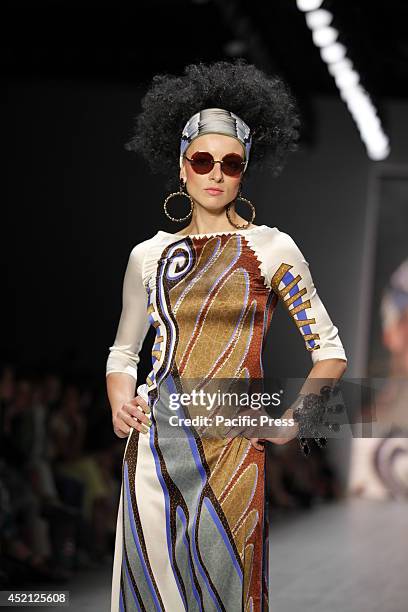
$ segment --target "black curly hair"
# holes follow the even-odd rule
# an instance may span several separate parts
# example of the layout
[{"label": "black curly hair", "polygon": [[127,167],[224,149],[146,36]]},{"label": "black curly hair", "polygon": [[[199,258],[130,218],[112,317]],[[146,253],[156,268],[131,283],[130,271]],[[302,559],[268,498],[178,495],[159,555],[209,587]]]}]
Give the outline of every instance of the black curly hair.
[{"label": "black curly hair", "polygon": [[298,106],[285,81],[279,75],[270,76],[242,58],[231,61],[218,61],[208,64],[200,63],[186,65],[183,76],[160,74],[154,76],[150,87],[141,102],[142,112],[134,118],[134,135],[125,146],[127,150],[138,152],[146,158],[152,170],[169,176],[177,174],[181,134],[185,124],[192,115],[205,108],[218,107],[234,112],[248,124],[252,132],[252,144],[248,169],[252,166],[269,168],[274,177],[280,174],[284,166],[288,153],[297,150],[298,144],[300,120]]}]

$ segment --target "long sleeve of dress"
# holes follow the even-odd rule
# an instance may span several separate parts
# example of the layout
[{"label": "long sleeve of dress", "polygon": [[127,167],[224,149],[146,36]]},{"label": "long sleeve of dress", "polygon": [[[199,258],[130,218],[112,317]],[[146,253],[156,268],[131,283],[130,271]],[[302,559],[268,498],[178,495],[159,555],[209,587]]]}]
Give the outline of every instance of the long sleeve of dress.
[{"label": "long sleeve of dress", "polygon": [[339,334],[318,294],[310,271],[308,262],[295,242],[289,234],[280,231],[274,238],[269,261],[269,279],[271,287],[280,299],[303,337],[306,349],[310,351],[313,364],[324,359],[337,358],[348,361]]},{"label": "long sleeve of dress", "polygon": [[143,283],[143,261],[146,247],[146,243],[139,243],[131,251],[124,277],[122,295],[122,309],[115,340],[113,345],[109,347],[109,354],[106,365],[106,376],[113,372],[122,372],[130,374],[137,382],[137,367],[140,360],[139,353],[150,326],[147,312],[148,302],[148,296],[146,288]]}]

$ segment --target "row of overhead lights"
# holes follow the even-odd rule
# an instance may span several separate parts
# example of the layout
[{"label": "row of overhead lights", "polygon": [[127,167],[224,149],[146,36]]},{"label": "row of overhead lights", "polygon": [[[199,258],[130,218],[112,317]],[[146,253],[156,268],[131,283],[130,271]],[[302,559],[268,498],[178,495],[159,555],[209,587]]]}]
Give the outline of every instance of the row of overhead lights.
[{"label": "row of overhead lights", "polygon": [[296,0],[298,9],[304,13],[307,25],[311,31],[314,43],[320,50],[320,54],[330,73],[333,77],[340,92],[341,97],[347,106],[356,124],[366,148],[368,156],[374,160],[381,160],[386,158],[390,152],[389,140],[383,129],[375,107],[372,102],[368,93],[361,84],[359,75],[353,66],[351,60],[346,57],[347,53],[345,46],[338,42],[338,31],[330,25],[333,19],[333,15],[330,11],[320,8],[324,0]]}]

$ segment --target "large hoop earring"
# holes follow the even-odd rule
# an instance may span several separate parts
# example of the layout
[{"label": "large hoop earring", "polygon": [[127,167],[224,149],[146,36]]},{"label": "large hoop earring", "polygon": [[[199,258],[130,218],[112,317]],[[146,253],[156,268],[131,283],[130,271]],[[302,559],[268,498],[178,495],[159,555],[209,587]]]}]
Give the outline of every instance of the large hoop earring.
[{"label": "large hoop earring", "polygon": [[[184,179],[180,179],[180,190],[177,192],[170,193],[165,200],[163,205],[165,214],[173,221],[179,222],[188,219],[192,214],[194,207],[194,203],[190,195],[184,190],[185,184],[183,180]],[[191,207],[190,211],[185,217],[179,218],[175,218],[170,215],[167,210],[167,203],[169,200],[177,195],[181,195],[189,198]]]},{"label": "large hoop earring", "polygon": [[[238,229],[244,229],[246,228],[254,221],[255,217],[255,208],[251,201],[245,197],[241,196],[241,186],[240,184],[239,192],[236,198],[226,206],[226,215],[229,221],[232,225]],[[231,219],[229,214],[229,210],[233,202],[236,202],[237,200],[241,200],[245,202],[251,207],[252,211],[252,218],[248,221],[246,225],[245,224],[240,226],[240,225],[234,223]]]}]

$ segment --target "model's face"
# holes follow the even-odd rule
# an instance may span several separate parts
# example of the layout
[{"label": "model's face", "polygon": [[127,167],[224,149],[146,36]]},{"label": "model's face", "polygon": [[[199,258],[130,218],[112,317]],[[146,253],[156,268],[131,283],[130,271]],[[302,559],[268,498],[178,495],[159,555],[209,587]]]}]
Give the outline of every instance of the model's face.
[{"label": "model's face", "polygon": [[[184,179],[187,191],[196,203],[210,210],[217,210],[223,208],[237,196],[242,176],[234,177],[228,176],[223,172],[221,164],[215,163],[211,171],[207,174],[197,174],[193,169],[189,161],[184,158],[179,177]],[[221,160],[226,154],[233,153],[239,154],[244,162],[245,158],[244,148],[238,140],[230,136],[218,134],[206,134],[198,137],[190,144],[185,153],[190,160],[195,151],[203,151],[211,153],[215,161]]]}]

